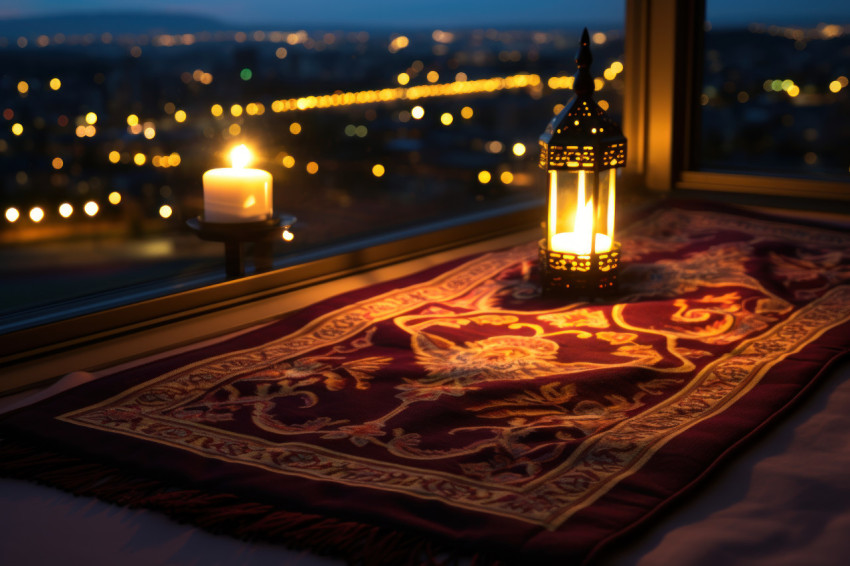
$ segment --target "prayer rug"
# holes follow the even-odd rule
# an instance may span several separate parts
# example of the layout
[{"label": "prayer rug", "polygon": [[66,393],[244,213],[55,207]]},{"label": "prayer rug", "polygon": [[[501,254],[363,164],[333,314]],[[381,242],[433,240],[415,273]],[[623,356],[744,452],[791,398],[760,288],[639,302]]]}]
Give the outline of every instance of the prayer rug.
[{"label": "prayer rug", "polygon": [[741,443],[788,408],[828,365],[850,348],[850,234],[727,210],[682,207],[659,209],[631,225],[622,236],[624,265],[616,294],[605,301],[575,302],[539,295],[536,242],[458,260],[409,277],[339,295],[230,341],[162,359],[79,387],[1,419],[0,468],[5,475],[27,478],[117,503],[155,509],[213,531],[327,553],[360,564],[426,563],[466,557],[484,563],[560,564],[590,562],[599,551],[679,497]]}]

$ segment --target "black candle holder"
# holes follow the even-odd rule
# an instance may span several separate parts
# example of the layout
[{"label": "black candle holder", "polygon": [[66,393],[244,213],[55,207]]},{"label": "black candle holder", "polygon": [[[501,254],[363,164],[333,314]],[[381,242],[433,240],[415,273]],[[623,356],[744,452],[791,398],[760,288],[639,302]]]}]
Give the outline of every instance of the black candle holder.
[{"label": "black candle holder", "polygon": [[541,281],[543,293],[579,298],[592,298],[613,290],[616,284],[620,261],[620,242],[612,242],[611,251],[584,254],[548,250],[546,239],[541,239],[539,243],[539,263],[541,267]]},{"label": "black candle holder", "polygon": [[224,242],[225,248],[225,270],[229,278],[242,277],[245,273],[245,256],[242,244],[253,243],[252,252],[255,272],[259,273],[271,270],[272,266],[273,245],[278,238],[296,222],[296,217],[282,214],[273,216],[265,220],[235,223],[220,223],[206,222],[200,217],[189,219],[186,224],[203,240]]}]

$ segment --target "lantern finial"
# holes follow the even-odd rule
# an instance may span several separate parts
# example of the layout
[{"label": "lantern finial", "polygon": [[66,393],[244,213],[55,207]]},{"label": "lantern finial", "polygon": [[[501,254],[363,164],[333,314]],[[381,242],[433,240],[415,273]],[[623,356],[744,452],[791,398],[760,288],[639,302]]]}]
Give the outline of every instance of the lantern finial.
[{"label": "lantern finial", "polygon": [[589,45],[589,36],[587,28],[584,28],[580,42],[580,46],[575,59],[578,69],[574,78],[574,91],[577,96],[582,97],[591,95],[595,90],[595,83],[590,71],[590,66],[593,60]]}]

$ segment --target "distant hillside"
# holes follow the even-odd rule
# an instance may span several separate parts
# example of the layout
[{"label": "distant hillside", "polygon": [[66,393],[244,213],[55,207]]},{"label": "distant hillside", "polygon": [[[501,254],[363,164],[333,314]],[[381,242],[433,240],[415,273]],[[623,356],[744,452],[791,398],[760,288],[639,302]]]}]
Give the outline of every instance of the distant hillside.
[{"label": "distant hillside", "polygon": [[[330,14],[327,22],[320,24],[294,20],[256,22],[252,24],[228,22],[211,17],[198,15],[129,11],[93,12],[86,14],[73,13],[34,17],[0,19],[0,37],[13,38],[21,36],[30,37],[41,35],[53,36],[58,33],[69,35],[101,34],[108,32],[114,35],[129,34],[156,34],[163,33],[174,34],[244,30],[298,29],[317,30],[357,30],[366,29],[389,32],[398,30],[400,24],[378,23],[367,25],[340,22],[335,22]],[[601,30],[620,27],[616,22],[586,22],[564,24],[549,21],[534,25],[530,23],[516,23],[501,27],[505,29],[529,30],[534,29],[559,29],[580,32],[582,27]],[[421,23],[413,23],[403,27],[408,30],[431,30],[432,26]],[[473,29],[481,26],[460,24],[455,29]]]},{"label": "distant hillside", "polygon": [[9,37],[63,34],[67,35],[100,34],[107,32],[114,34],[177,33],[194,33],[202,31],[215,31],[234,28],[214,18],[185,14],[170,14],[146,12],[118,12],[108,13],[98,12],[85,15],[73,14],[7,19],[0,19],[0,36]]}]

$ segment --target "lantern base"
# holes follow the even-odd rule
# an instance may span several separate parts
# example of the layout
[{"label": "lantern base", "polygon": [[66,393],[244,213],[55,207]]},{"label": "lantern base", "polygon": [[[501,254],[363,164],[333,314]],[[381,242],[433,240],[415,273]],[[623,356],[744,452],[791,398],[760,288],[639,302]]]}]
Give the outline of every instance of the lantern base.
[{"label": "lantern base", "polygon": [[587,254],[554,251],[547,249],[547,239],[541,239],[539,243],[539,255],[542,289],[544,295],[559,295],[580,298],[592,298],[606,294],[615,288],[619,266],[620,250],[621,246],[619,242],[612,242],[612,249],[606,252]]}]

